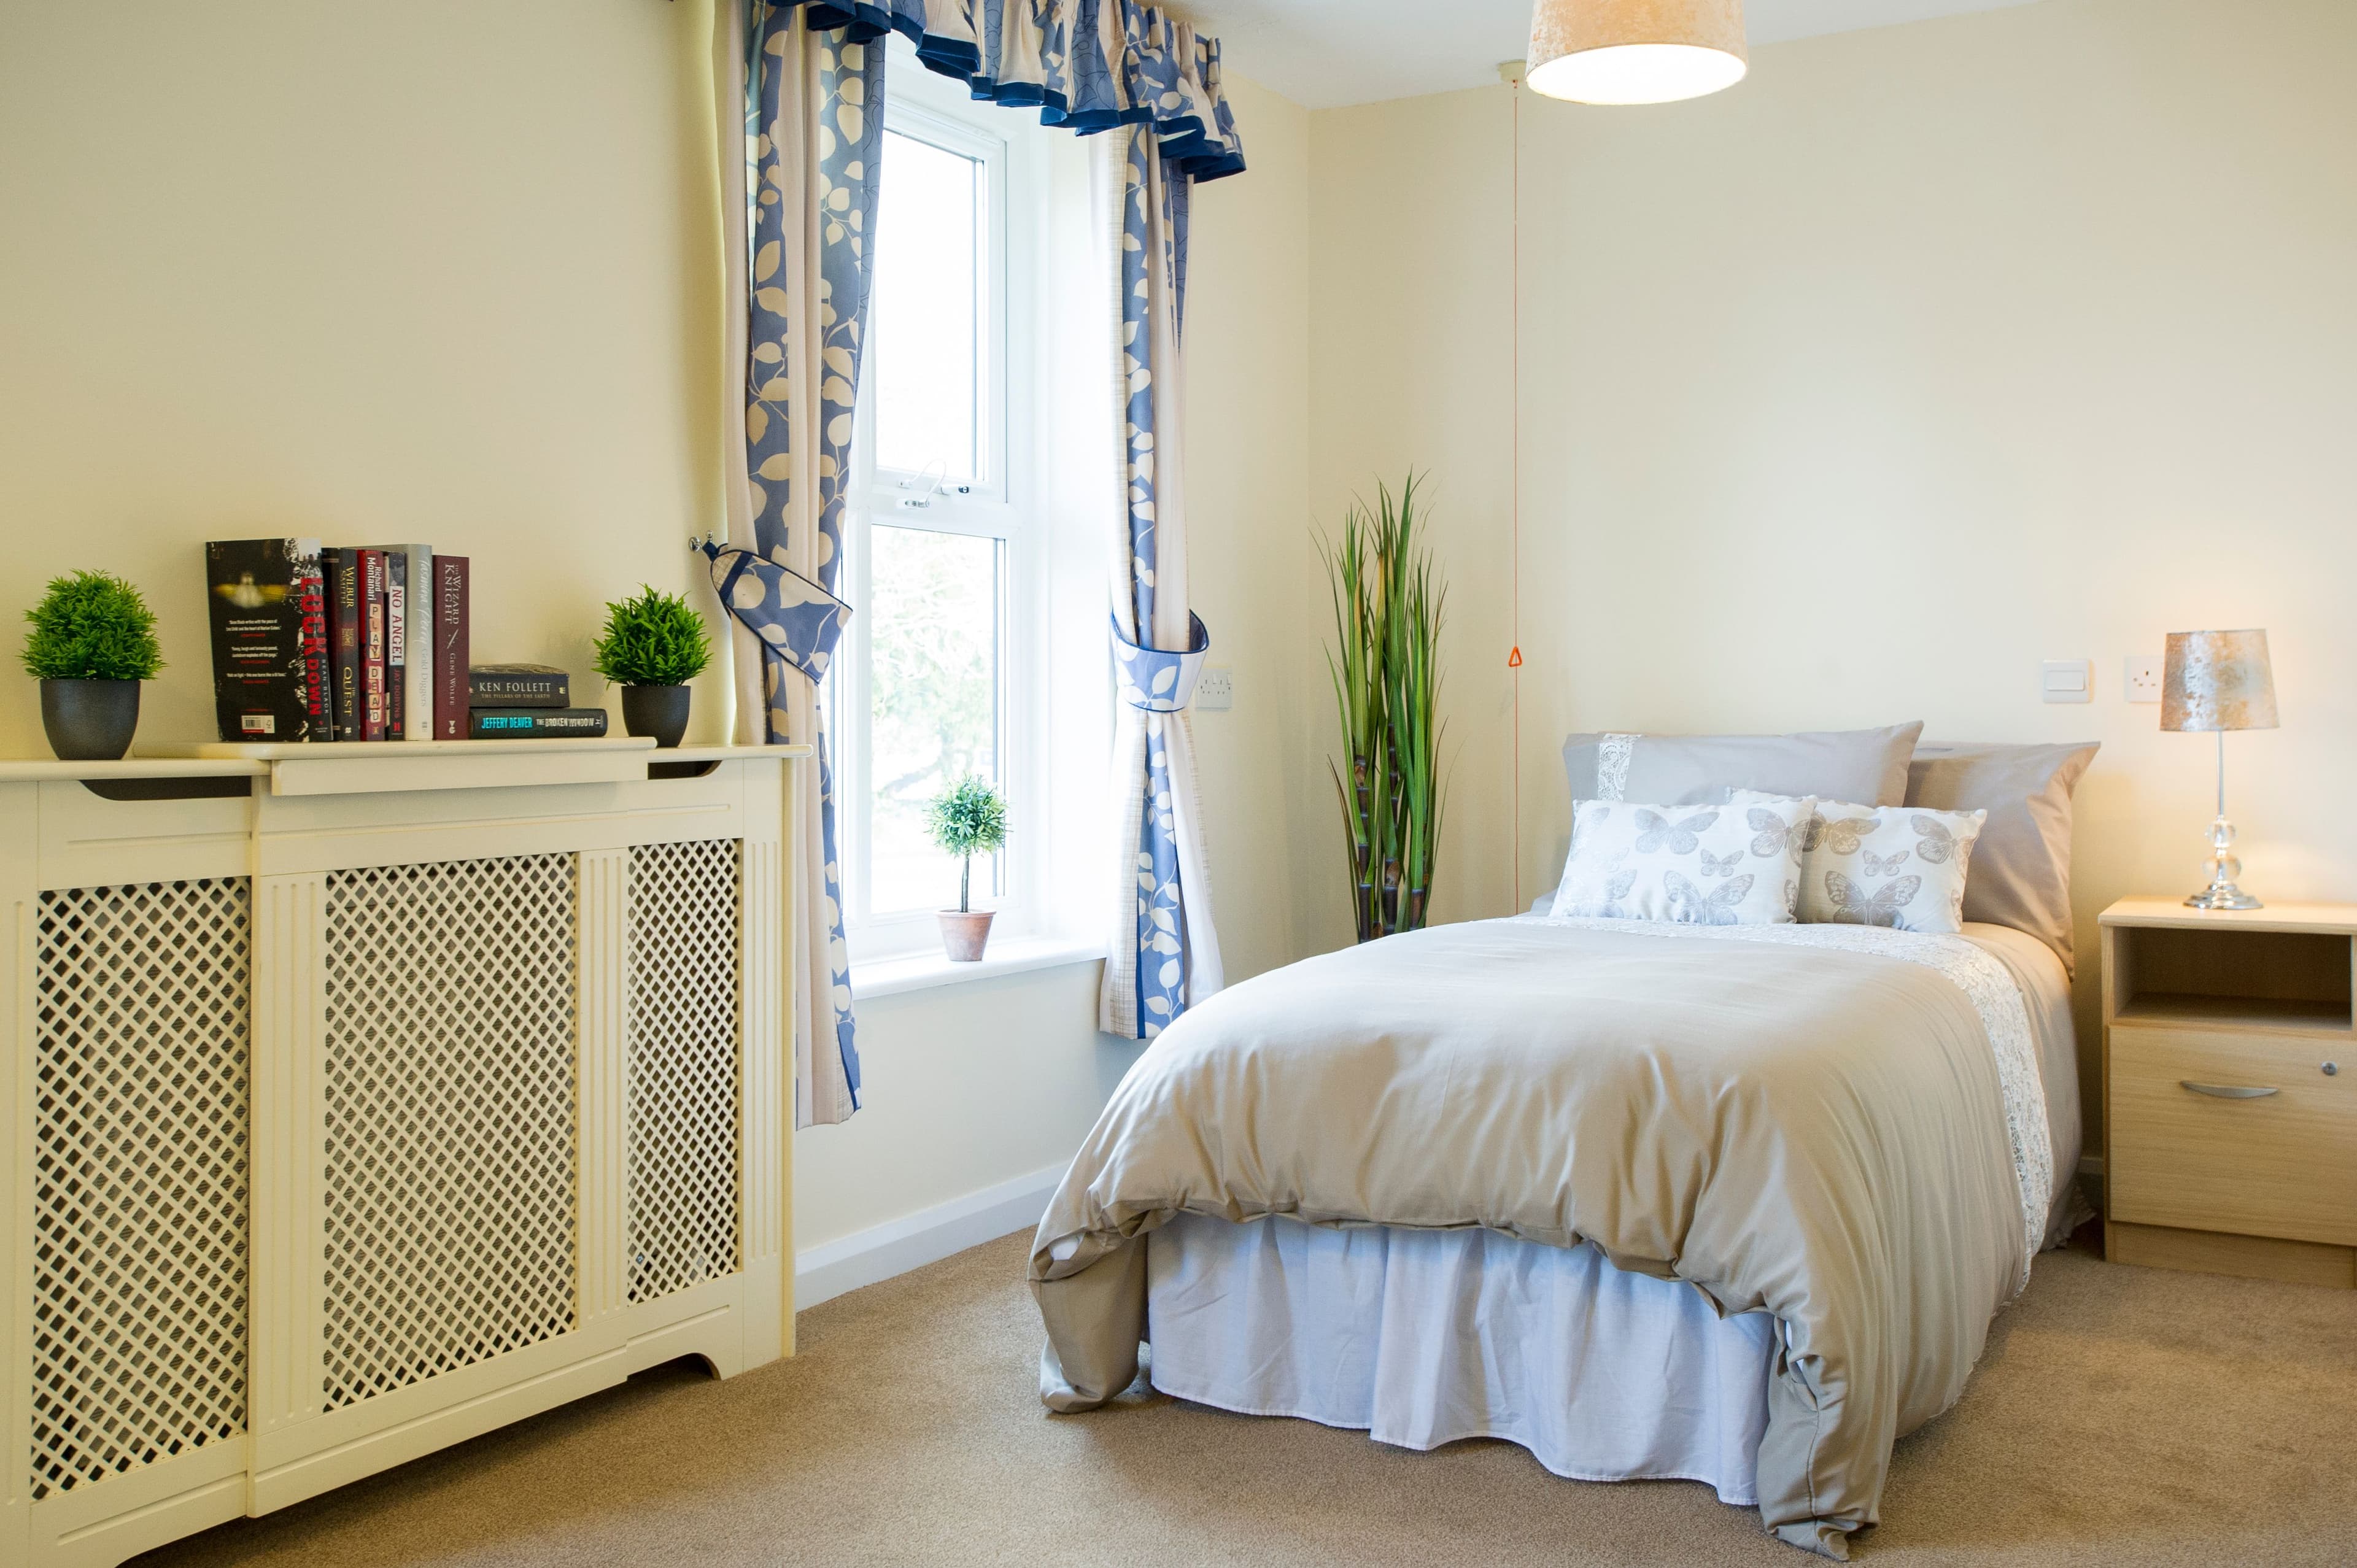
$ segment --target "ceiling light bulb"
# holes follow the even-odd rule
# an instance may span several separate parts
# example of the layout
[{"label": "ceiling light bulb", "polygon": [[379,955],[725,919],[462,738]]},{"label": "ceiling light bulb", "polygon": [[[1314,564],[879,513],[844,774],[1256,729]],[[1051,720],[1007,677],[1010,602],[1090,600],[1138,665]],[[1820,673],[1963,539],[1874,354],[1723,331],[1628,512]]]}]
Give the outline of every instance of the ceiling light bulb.
[{"label": "ceiling light bulb", "polygon": [[1535,0],[1526,81],[1531,90],[1547,96],[1595,104],[1620,105],[1675,102],[1719,91],[1743,79],[1749,66],[1741,0]]}]

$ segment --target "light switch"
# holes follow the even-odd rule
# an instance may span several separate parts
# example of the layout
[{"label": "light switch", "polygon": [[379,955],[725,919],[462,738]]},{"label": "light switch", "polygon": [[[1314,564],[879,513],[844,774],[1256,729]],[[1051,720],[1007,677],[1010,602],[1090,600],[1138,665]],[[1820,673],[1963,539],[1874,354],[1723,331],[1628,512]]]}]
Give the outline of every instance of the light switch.
[{"label": "light switch", "polygon": [[2157,703],[2162,701],[2163,659],[2158,655],[2129,655],[2125,660],[2124,693],[2126,701],[2132,703]]},{"label": "light switch", "polygon": [[2092,661],[2087,660],[2047,660],[2042,663],[2042,699],[2048,703],[2084,703],[2092,701]]},{"label": "light switch", "polygon": [[1195,691],[1193,705],[1198,709],[1209,711],[1227,711],[1233,707],[1233,684],[1232,668],[1205,666],[1200,672]]}]

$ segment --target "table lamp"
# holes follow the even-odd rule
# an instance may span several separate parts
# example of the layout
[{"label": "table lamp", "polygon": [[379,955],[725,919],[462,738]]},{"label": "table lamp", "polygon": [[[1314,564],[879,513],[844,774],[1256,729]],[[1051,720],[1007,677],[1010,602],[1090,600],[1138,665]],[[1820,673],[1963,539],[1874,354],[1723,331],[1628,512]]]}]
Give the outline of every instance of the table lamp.
[{"label": "table lamp", "polygon": [[2224,811],[2223,734],[2229,730],[2277,728],[2278,721],[2266,637],[2264,629],[2174,632],[2167,635],[2161,729],[2178,732],[2215,732],[2218,736],[2218,809],[2208,833],[2210,886],[2184,900],[2188,907],[2207,909],[2252,909],[2262,903],[2235,885],[2242,863],[2230,850],[2236,833]]}]

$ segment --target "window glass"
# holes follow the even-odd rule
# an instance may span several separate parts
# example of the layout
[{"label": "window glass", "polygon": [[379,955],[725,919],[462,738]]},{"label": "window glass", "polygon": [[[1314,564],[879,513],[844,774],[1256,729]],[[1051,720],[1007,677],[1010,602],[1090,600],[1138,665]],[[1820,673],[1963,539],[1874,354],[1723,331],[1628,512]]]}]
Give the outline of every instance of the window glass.
[{"label": "window glass", "polygon": [[[925,803],[969,772],[996,783],[999,778],[1003,542],[995,538],[885,524],[879,520],[870,531],[870,905],[875,914],[957,907],[959,865],[932,845],[925,832]],[[996,856],[974,863],[972,893],[977,897],[997,891]]]},{"label": "window glass", "polygon": [[983,413],[981,330],[985,316],[982,301],[985,167],[981,161],[887,129],[870,308],[877,467],[940,478],[944,484],[980,480]]}]

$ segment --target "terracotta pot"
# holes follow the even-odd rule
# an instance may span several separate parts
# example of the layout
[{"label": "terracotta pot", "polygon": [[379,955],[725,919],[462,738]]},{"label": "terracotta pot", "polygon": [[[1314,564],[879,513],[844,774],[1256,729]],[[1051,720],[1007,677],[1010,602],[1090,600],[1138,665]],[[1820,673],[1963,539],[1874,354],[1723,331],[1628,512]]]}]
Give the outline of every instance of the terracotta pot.
[{"label": "terracotta pot", "polygon": [[39,683],[43,725],[56,757],[62,760],[111,760],[124,757],[132,743],[138,717],[142,684],[138,681],[44,679]]},{"label": "terracotta pot", "polygon": [[622,710],[625,733],[633,736],[652,736],[660,748],[673,748],[679,746],[689,718],[692,693],[690,686],[683,685],[625,685],[622,690]]},{"label": "terracotta pot", "polygon": [[960,911],[942,910],[938,914],[945,952],[952,961],[979,961],[983,957],[995,911]]}]

